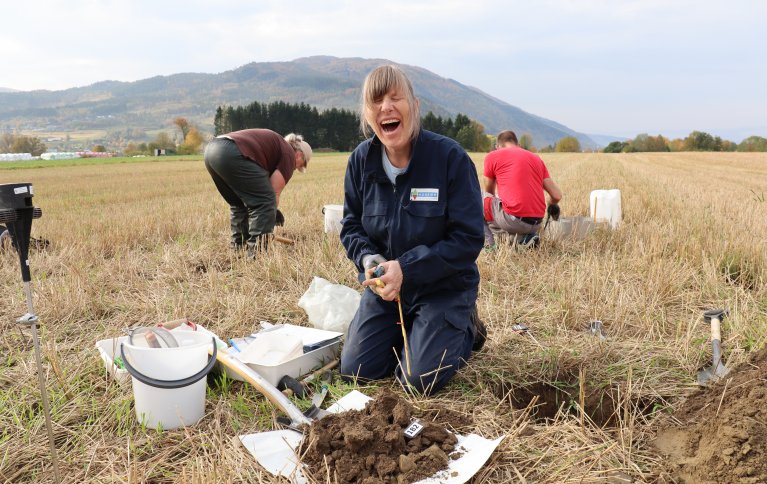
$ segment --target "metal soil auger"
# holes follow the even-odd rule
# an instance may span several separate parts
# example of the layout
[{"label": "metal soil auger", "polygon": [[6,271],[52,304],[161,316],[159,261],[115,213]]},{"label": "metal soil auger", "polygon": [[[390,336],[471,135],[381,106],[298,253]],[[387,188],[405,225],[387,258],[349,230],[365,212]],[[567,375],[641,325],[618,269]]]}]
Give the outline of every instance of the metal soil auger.
[{"label": "metal soil auger", "polygon": [[48,397],[45,385],[37,328],[38,318],[34,311],[31,287],[31,277],[28,257],[32,220],[41,217],[42,211],[32,205],[33,187],[31,183],[12,183],[10,184],[0,184],[0,223],[5,223],[19,258],[27,305],[27,313],[17,319],[17,323],[23,326],[27,326],[31,329],[42,401],[44,410],[46,426],[50,447],[54,473],[56,482],[60,482],[57,454],[52,429]]},{"label": "metal soil auger", "polygon": [[720,326],[721,322],[727,314],[727,311],[723,309],[713,309],[705,312],[704,317],[705,321],[710,323],[711,327],[712,353],[712,366],[703,368],[699,371],[697,377],[698,384],[702,386],[706,386],[719,380],[727,375],[730,370],[726,367],[722,361],[721,348],[721,333]]}]

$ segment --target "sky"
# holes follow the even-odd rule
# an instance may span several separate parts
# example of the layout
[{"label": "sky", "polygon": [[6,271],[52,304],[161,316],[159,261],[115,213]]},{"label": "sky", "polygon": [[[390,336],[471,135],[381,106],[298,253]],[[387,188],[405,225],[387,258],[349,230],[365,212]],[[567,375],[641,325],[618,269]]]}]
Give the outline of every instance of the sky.
[{"label": "sky", "polygon": [[0,27],[0,88],[60,90],[107,80],[129,81],[184,72],[220,73],[251,62],[286,61],[313,55],[376,58],[422,67],[436,74],[476,88],[535,115],[551,119],[583,133],[629,137],[642,133],[680,138],[697,129],[737,142],[750,135],[767,136],[767,27],[767,2],[756,0],[506,0],[271,1],[253,0],[27,0],[4,2]]}]

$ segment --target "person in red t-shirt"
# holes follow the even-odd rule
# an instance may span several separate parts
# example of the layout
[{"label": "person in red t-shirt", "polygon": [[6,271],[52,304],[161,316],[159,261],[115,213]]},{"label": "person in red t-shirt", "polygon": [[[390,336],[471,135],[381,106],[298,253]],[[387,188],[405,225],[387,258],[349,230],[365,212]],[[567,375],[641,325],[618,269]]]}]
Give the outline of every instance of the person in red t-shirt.
[{"label": "person in red t-shirt", "polygon": [[254,256],[260,250],[266,250],[269,239],[275,224],[282,225],[284,218],[278,208],[280,194],[296,170],[304,172],[312,155],[311,147],[301,136],[292,133],[284,137],[268,129],[244,129],[216,137],[205,148],[204,163],[219,192],[230,206],[230,218],[232,237],[230,245],[236,250],[246,247],[250,256]]},{"label": "person in red t-shirt", "polygon": [[483,196],[485,227],[485,248],[491,248],[495,246],[494,234],[505,232],[514,235],[526,235],[525,241],[537,244],[537,233],[541,227],[542,220],[547,211],[544,189],[549,197],[549,213],[558,212],[557,204],[562,198],[561,190],[551,177],[542,159],[537,155],[519,147],[516,135],[513,131],[505,130],[498,135],[496,145],[497,149],[487,155],[484,161],[484,189]]}]

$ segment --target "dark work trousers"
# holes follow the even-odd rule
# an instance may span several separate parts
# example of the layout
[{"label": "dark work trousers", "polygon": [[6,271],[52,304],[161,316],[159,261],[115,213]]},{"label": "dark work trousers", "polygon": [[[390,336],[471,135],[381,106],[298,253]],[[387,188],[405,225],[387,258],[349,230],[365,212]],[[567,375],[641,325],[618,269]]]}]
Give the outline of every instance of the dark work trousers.
[{"label": "dark work trousers", "polygon": [[400,320],[397,303],[385,301],[367,288],[363,293],[359,308],[352,321],[344,344],[340,363],[342,376],[348,381],[356,379],[373,380],[385,378],[393,374],[407,387],[408,383],[415,392],[430,394],[442,388],[456,372],[470,357],[474,338],[470,318],[476,299],[476,290],[459,293],[437,293],[424,296],[410,307],[403,304],[403,310],[409,347],[411,373],[408,377],[401,327],[395,323]]},{"label": "dark work trousers", "polygon": [[276,214],[276,197],[270,181],[270,174],[255,162],[244,157],[240,152],[235,142],[226,138],[215,138],[207,145],[204,155],[204,163],[219,192],[230,206],[231,214],[230,218],[233,248],[242,247],[246,242],[249,248],[262,248],[267,240],[261,236],[273,232]]}]

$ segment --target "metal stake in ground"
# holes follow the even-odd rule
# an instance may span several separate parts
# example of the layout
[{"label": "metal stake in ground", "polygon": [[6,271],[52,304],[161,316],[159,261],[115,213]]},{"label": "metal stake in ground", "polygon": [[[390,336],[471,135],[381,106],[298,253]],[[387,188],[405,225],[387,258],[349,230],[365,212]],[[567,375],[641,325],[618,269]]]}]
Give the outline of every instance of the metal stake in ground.
[{"label": "metal stake in ground", "polygon": [[704,319],[711,324],[712,354],[712,365],[703,369],[698,372],[697,379],[698,384],[702,386],[706,386],[719,380],[727,375],[730,370],[722,363],[721,346],[721,338],[720,323],[728,313],[723,309],[714,309],[704,312]]},{"label": "metal stake in ground", "polygon": [[52,429],[49,404],[42,364],[37,328],[38,318],[34,311],[32,298],[31,279],[28,256],[32,219],[42,216],[42,211],[32,206],[33,188],[31,183],[14,183],[12,184],[0,184],[0,223],[5,223],[7,227],[19,257],[27,305],[27,313],[16,320],[18,324],[30,327],[32,335],[41,395],[55,478],[56,482],[60,482],[57,454]]}]

